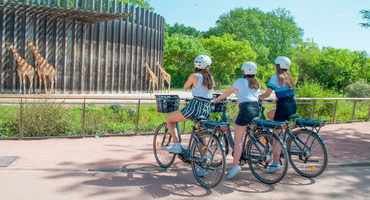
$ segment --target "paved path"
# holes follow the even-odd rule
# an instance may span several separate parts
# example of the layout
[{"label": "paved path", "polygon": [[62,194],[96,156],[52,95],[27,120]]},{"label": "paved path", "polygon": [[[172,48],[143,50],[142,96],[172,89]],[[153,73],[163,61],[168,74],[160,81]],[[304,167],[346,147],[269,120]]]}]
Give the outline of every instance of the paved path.
[{"label": "paved path", "polygon": [[[7,169],[18,168],[47,168],[70,169],[118,168],[159,168],[152,153],[152,142],[153,136],[149,135],[145,136],[106,137],[94,138],[64,139],[59,138],[55,139],[29,140],[0,140],[0,157],[9,156],[18,156],[21,158],[7,167]],[[326,143],[329,155],[329,163],[370,162],[370,154],[368,153],[370,149],[370,122],[358,122],[360,123],[330,124],[322,128],[320,134]],[[178,160],[173,167],[189,167]],[[230,154],[227,160],[231,160]]]},{"label": "paved path", "polygon": [[[369,192],[370,179],[367,175],[370,171],[370,167],[356,168],[330,168],[322,175],[313,179],[309,179],[299,176],[293,171],[289,171],[283,181],[274,185],[266,185],[256,180],[250,172],[244,171],[231,181],[225,180],[217,187],[211,190],[207,190],[199,186],[190,171],[178,169],[190,168],[177,159],[171,169],[165,172],[153,170],[158,168],[152,152],[152,136],[128,136],[126,137],[111,137],[68,139],[17,140],[0,140],[0,157],[19,156],[20,158],[7,167],[0,167],[0,193],[3,199],[13,199],[22,200],[35,199],[39,200],[48,199],[156,199],[188,199],[194,197],[202,197],[202,199],[241,199],[247,196],[253,199],[295,199],[299,198],[322,199],[366,199]],[[329,162],[331,167],[336,165],[347,166],[369,163],[370,159],[370,121],[360,123],[334,124],[325,126],[320,133],[327,145],[329,154]],[[231,163],[231,158],[229,154],[227,163]]]}]

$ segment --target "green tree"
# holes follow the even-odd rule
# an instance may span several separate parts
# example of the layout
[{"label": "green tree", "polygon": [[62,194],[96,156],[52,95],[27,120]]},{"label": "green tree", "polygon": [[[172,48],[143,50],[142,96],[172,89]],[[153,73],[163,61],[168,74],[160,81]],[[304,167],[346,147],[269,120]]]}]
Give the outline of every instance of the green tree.
[{"label": "green tree", "polygon": [[205,49],[202,43],[200,38],[195,37],[181,34],[172,34],[170,37],[167,32],[165,36],[164,54],[165,58],[164,63],[165,70],[172,76],[172,82],[174,86],[181,87],[186,80],[189,75],[194,72],[194,59],[197,55],[204,54],[211,56],[209,52]]},{"label": "green tree", "polygon": [[180,34],[192,36],[197,37],[202,37],[202,33],[203,32],[199,31],[193,27],[187,27],[182,24],[175,23],[173,26],[167,25],[166,24],[165,30],[169,35],[170,37],[173,34]]},{"label": "green tree", "polygon": [[219,85],[229,84],[233,82],[236,78],[241,76],[240,68],[243,63],[249,61],[256,61],[257,55],[252,49],[248,41],[235,41],[235,35],[225,34],[221,37],[211,36],[210,38],[202,40],[204,47],[210,52],[212,57],[213,63],[211,67],[211,71],[213,74],[216,83]]},{"label": "green tree", "polygon": [[226,33],[229,34],[236,35],[235,40],[240,41],[249,41],[251,46],[258,56],[257,62],[262,65],[270,63],[267,58],[269,53],[268,48],[264,46],[265,36],[265,27],[263,24],[266,19],[266,15],[261,11],[257,8],[250,8],[246,9],[240,8],[236,8],[228,13],[221,15],[216,22],[216,27],[210,28],[208,32],[204,35],[209,38],[211,35],[220,37]]},{"label": "green tree", "polygon": [[309,79],[314,78],[316,72],[315,71],[316,66],[319,66],[321,61],[322,55],[321,50],[316,43],[309,39],[306,40],[306,41],[298,43],[296,46],[295,51],[295,56],[291,59],[298,65],[299,69],[299,75],[298,84],[300,80],[301,81],[305,81],[305,79]]},{"label": "green tree", "polygon": [[264,66],[272,63],[275,58],[282,55],[290,57],[294,56],[294,47],[301,39],[303,35],[303,29],[298,27],[290,13],[288,10],[280,8],[270,12],[265,13],[257,8],[251,8],[245,9],[241,8],[237,8],[227,13],[220,16],[216,23],[216,27],[210,29],[204,36],[221,36],[226,33],[236,35],[235,40],[242,41],[246,40],[250,42],[252,49],[256,52],[258,56],[257,60],[258,64]]},{"label": "green tree", "polygon": [[303,29],[297,26],[294,20],[294,17],[291,15],[289,10],[282,8],[277,9],[267,13],[267,17],[265,31],[266,29],[266,35],[265,46],[269,49],[270,53],[268,57],[270,61],[274,60],[277,56],[286,56],[292,58],[294,54],[295,50],[294,46],[302,40],[303,33]]},{"label": "green tree", "polygon": [[368,28],[370,28],[370,9],[366,10],[364,9],[360,11],[360,14],[362,14],[362,18],[366,21],[368,22],[363,23],[359,23],[361,27]]}]

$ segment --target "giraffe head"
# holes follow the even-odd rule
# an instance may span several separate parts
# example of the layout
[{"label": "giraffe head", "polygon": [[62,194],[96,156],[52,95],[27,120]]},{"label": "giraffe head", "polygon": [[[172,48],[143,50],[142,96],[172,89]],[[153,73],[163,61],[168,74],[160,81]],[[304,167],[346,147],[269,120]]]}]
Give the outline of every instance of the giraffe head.
[{"label": "giraffe head", "polygon": [[13,44],[10,42],[8,42],[7,45],[7,49],[10,50],[12,48],[14,48]]},{"label": "giraffe head", "polygon": [[28,47],[29,46],[33,46],[33,43],[31,39],[28,39],[27,42]]},{"label": "giraffe head", "polygon": [[143,64],[143,67],[149,67],[145,61]]}]

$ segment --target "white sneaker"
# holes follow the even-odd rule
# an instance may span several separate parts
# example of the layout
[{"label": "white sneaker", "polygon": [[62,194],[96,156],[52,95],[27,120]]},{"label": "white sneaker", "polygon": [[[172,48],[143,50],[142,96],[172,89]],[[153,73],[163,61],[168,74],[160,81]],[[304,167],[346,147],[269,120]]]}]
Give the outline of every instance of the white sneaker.
[{"label": "white sneaker", "polygon": [[207,173],[206,169],[200,169],[196,171],[196,172],[199,177],[203,177],[208,175],[208,171]]},{"label": "white sneaker", "polygon": [[228,174],[226,178],[228,179],[232,179],[235,175],[241,171],[241,167],[239,165],[235,165],[237,166],[230,168],[230,171],[229,169]]},{"label": "white sneaker", "polygon": [[168,151],[172,153],[182,153],[182,147],[180,143],[176,143],[171,147],[166,147],[166,151]]},{"label": "white sneaker", "polygon": [[275,172],[276,171],[281,170],[281,165],[279,164],[276,166],[271,166],[267,168],[264,172],[269,173]]}]

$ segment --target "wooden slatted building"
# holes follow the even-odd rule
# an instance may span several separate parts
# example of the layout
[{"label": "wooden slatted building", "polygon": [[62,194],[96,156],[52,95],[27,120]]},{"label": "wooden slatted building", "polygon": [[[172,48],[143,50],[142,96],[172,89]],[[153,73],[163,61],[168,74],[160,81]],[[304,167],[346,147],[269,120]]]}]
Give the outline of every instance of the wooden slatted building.
[{"label": "wooden slatted building", "polygon": [[[33,2],[0,1],[0,48],[1,52],[0,59],[0,93],[18,93],[20,88],[16,67],[17,64],[13,55],[7,48],[7,43],[13,43],[16,50],[28,63],[35,67],[36,61],[32,51],[26,44],[27,40],[31,39],[42,56],[52,65],[56,68],[55,88],[57,93],[129,93],[147,91],[149,84],[146,69],[142,67],[143,63],[147,62],[156,75],[160,77],[159,70],[155,65],[156,60],[163,64],[164,39],[164,18],[150,11],[129,5],[107,0],[75,0],[73,6],[69,6],[69,0],[47,0],[42,2],[38,0]],[[37,90],[38,86],[37,76],[35,76],[33,89]]]}]

